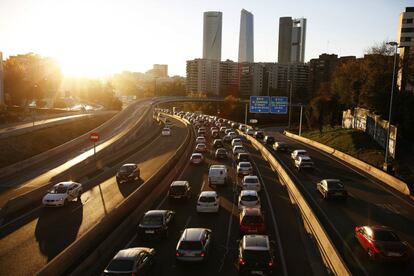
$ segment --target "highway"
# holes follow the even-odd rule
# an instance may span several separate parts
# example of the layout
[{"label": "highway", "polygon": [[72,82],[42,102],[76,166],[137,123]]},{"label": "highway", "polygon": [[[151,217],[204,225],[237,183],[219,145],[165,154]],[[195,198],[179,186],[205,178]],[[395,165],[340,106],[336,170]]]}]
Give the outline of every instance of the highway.
[{"label": "highway", "polygon": [[[157,254],[157,263],[152,275],[237,275],[237,263],[238,245],[237,241],[241,238],[239,231],[239,221],[237,203],[238,192],[237,187],[241,180],[235,173],[235,163],[231,156],[226,162],[214,160],[211,152],[206,155],[205,163],[198,165],[188,163],[185,169],[177,176],[177,180],[188,180],[192,186],[193,196],[189,201],[171,202],[166,199],[165,195],[154,202],[153,209],[167,209],[174,210],[176,214],[174,226],[166,240],[147,239],[135,236],[125,247],[147,246],[156,248]],[[260,178],[263,183],[263,189],[261,193],[262,206],[269,235],[276,243],[276,268],[273,275],[325,275],[326,271],[324,269],[318,252],[305,230],[297,210],[291,203],[288,195],[284,187],[276,181],[276,176],[269,166],[250,145],[245,144],[252,156],[255,172]],[[207,261],[202,264],[180,264],[175,261],[175,248],[181,232],[185,227],[203,227],[210,228],[213,232],[213,249]],[[197,195],[202,191],[212,190],[216,190],[220,197],[220,209],[218,214],[197,214],[196,209]],[[212,164],[224,164],[229,167],[232,178],[232,184],[225,187],[210,187],[207,183],[208,168]],[[105,267],[101,267],[95,272],[102,271]],[[208,139],[209,145],[212,139]],[[229,144],[226,149],[230,150]]]},{"label": "highway", "polygon": [[[267,134],[275,136],[276,141],[284,141],[289,144],[290,150],[299,149],[306,149],[315,164],[315,171],[297,171],[290,156],[290,151],[286,153],[275,153],[276,158],[282,163],[287,171],[300,189],[329,234],[332,240],[350,269],[356,275],[414,275],[414,263],[412,259],[408,264],[376,263],[369,260],[367,255],[353,237],[355,226],[366,225],[384,225],[394,228],[402,240],[407,240],[413,250],[414,242],[414,202],[407,197],[394,190],[366,173],[324,153],[274,131],[267,132]],[[350,195],[346,202],[333,200],[325,201],[316,189],[316,182],[327,178],[337,178],[343,181]]]},{"label": "highway", "polygon": [[[177,123],[172,130],[172,137],[159,136],[139,151],[133,154],[121,163],[137,162],[141,170],[141,180],[137,183],[129,183],[117,184],[114,175],[121,164],[116,164],[112,167],[107,167],[103,173],[83,184],[85,188],[82,197],[82,202],[73,202],[67,206],[60,208],[45,208],[38,206],[28,215],[24,214],[9,224],[3,224],[0,229],[0,275],[33,275],[49,261],[89,229],[96,224],[140,185],[153,175],[174,153],[183,141],[188,131],[187,127],[181,123]],[[154,128],[158,133],[160,129]]]}]

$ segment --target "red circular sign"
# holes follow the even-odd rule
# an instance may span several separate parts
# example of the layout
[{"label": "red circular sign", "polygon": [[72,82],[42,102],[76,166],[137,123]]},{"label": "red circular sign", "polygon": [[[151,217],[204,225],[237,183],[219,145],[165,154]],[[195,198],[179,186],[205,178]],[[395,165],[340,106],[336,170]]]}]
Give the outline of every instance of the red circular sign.
[{"label": "red circular sign", "polygon": [[90,135],[90,139],[92,142],[96,142],[99,141],[99,137],[100,138],[98,133],[91,133]]}]

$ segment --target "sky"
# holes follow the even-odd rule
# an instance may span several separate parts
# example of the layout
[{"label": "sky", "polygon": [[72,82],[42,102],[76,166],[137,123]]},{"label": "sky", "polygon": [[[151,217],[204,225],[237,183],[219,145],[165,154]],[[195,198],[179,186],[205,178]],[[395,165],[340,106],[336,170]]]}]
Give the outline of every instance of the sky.
[{"label": "sky", "polygon": [[125,71],[144,72],[152,68],[152,64],[169,64],[169,75],[185,75],[186,60],[202,58],[203,11],[223,11],[222,50],[222,60],[230,59],[237,62],[240,13],[243,8],[254,14],[254,54],[255,62],[277,62],[278,28],[279,16],[307,17],[307,25],[305,61],[316,58],[323,53],[333,53],[343,56],[349,55],[362,56],[369,47],[382,42],[396,40],[399,14],[408,6],[414,6],[412,0],[300,0],[293,1],[279,0],[94,0],[0,0],[0,48],[4,59],[11,55],[33,52],[43,56],[57,58],[64,73],[70,75],[102,76]]}]

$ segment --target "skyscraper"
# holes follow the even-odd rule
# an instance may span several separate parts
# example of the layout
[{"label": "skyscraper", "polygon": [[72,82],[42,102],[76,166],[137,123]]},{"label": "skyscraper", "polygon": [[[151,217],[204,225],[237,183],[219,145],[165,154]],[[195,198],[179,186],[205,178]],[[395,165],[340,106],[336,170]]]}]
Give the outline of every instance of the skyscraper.
[{"label": "skyscraper", "polygon": [[253,19],[253,14],[243,9],[242,9],[241,13],[240,26],[239,45],[238,62],[254,62],[254,42]]},{"label": "skyscraper", "polygon": [[400,49],[400,54],[402,63],[398,72],[397,84],[401,91],[409,92],[414,93],[414,27],[414,7],[406,7],[405,11],[401,13],[399,18],[398,35],[398,41]]},{"label": "skyscraper", "polygon": [[305,52],[306,30],[306,18],[293,19],[290,17],[281,17],[279,20],[279,31],[278,54],[278,63],[294,63],[299,62],[303,63],[305,59]]},{"label": "skyscraper", "polygon": [[208,12],[204,12],[203,35],[203,59],[208,59],[221,61],[221,52],[222,30],[222,13],[215,11],[210,11]]}]

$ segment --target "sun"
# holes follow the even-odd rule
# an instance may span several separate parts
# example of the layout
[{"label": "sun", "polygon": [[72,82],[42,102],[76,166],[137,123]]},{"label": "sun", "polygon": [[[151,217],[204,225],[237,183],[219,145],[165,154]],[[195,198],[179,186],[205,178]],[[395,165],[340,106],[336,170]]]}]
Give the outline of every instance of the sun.
[{"label": "sun", "polygon": [[94,54],[89,52],[72,52],[71,54],[67,53],[57,57],[57,59],[60,65],[62,72],[65,76],[86,77],[100,77],[109,75],[114,73],[113,68],[109,62],[105,58],[105,56],[99,55]]}]

